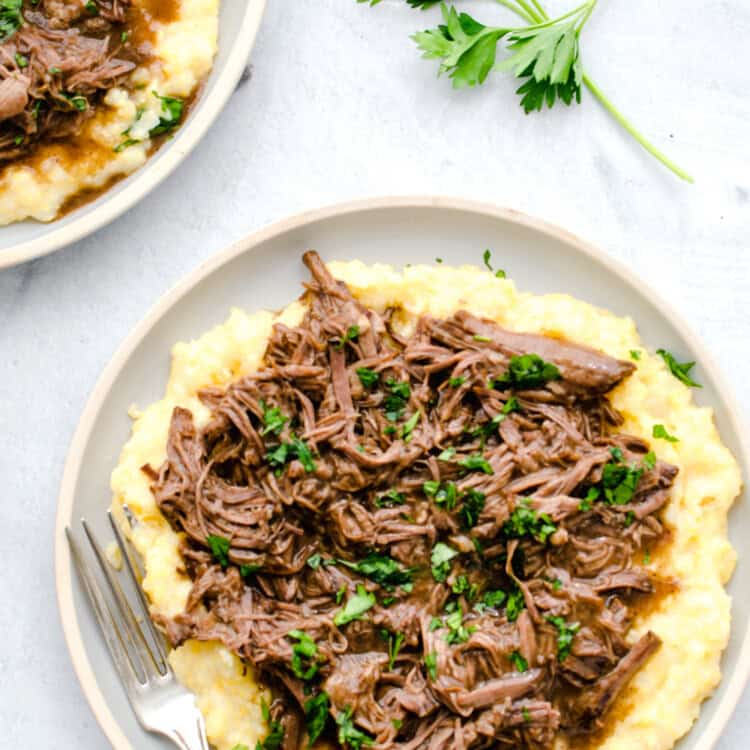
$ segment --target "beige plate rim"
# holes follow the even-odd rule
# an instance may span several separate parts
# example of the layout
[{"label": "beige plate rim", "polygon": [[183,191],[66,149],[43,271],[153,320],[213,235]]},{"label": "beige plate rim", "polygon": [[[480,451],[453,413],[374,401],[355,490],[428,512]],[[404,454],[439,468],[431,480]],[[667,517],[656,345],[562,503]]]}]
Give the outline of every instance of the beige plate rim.
[{"label": "beige plate rim", "polygon": [[81,216],[58,228],[50,221],[50,230],[41,236],[0,250],[0,270],[49,254],[82,239],[115,220],[145,197],[175,170],[191,153],[220,114],[240,79],[261,24],[267,0],[253,0],[248,3],[237,38],[213,88],[198,104],[188,121],[179,131],[166,152],[157,159],[152,158],[133,174],[133,181],[115,195],[103,194],[101,205],[88,211],[84,208]]},{"label": "beige plate rim", "polygon": [[[81,635],[74,603],[69,550],[65,542],[64,527],[70,523],[74,496],[83,454],[94,422],[115,380],[135,349],[159,319],[202,280],[216,269],[240,255],[275,237],[316,221],[389,208],[436,208],[469,212],[518,224],[560,240],[603,266],[630,285],[637,286],[650,298],[657,301],[660,312],[684,337],[724,396],[733,429],[739,437],[741,449],[738,459],[743,467],[750,467],[750,447],[739,419],[739,403],[704,344],[677,312],[635,274],[595,246],[556,225],[514,210],[480,202],[445,196],[390,196],[339,203],[303,212],[264,227],[210,257],[164,294],[124,340],[102,373],[86,405],[70,446],[61,483],[55,527],[55,574],[59,614],[74,668],[86,698],[100,726],[115,750],[135,750],[123,733],[99,689]],[[696,750],[711,750],[734,711],[750,675],[750,627],[742,640],[738,662],[730,683]]]}]

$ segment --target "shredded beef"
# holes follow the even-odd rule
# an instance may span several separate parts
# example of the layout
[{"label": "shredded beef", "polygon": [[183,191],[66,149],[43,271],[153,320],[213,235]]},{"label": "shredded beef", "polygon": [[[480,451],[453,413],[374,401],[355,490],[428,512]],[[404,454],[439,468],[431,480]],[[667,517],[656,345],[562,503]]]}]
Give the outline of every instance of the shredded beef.
[{"label": "shredded beef", "polygon": [[159,508],[177,531],[184,532],[183,560],[193,587],[184,613],[158,620],[174,646],[187,639],[218,640],[254,666],[276,696],[271,716],[286,716],[285,749],[306,747],[305,713],[311,700],[328,701],[328,735],[357,750],[364,744],[403,750],[509,747],[549,750],[560,732],[571,736],[597,730],[631,677],[660,645],[651,631],[633,646],[628,636],[637,606],[663,584],[641,563],[645,553],[667,535],[658,512],[667,501],[677,468],[657,460],[644,441],[618,431],[623,421],[605,395],[633,372],[633,365],[571,342],[508,331],[463,311],[444,321],[422,316],[409,337],[392,330],[393,309],[382,316],[357,302],[344,284],[333,279],[316,253],[303,256],[313,278],[303,298],[308,309],[300,326],[275,325],[260,369],[225,388],[208,388],[201,395],[212,416],[200,429],[188,409],[174,409],[165,460],[159,471],[146,467]]},{"label": "shredded beef", "polygon": [[92,116],[107,90],[124,82],[142,56],[127,36],[128,11],[132,0],[97,0],[88,4],[82,0],[25,0],[22,12],[23,22],[15,32],[0,43],[0,161],[15,159],[28,153],[37,142],[61,139],[79,132],[83,123]]}]

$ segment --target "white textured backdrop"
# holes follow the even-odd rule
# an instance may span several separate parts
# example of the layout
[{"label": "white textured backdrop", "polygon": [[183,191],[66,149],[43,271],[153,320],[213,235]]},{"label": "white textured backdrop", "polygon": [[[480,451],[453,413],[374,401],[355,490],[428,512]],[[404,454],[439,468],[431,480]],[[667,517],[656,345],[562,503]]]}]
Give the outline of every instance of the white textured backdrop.
[{"label": "white textured backdrop", "polygon": [[[432,24],[438,12],[410,11],[401,0],[386,0],[374,9],[350,0],[272,0],[252,60],[252,73],[197,151],[160,189],[109,228],[59,253],[0,274],[0,519],[3,572],[0,581],[0,746],[11,748],[104,748],[105,742],[84,702],[69,663],[56,614],[52,560],[52,537],[57,488],[68,443],[94,381],[122,338],[170,285],[215,251],[260,225],[308,207],[350,198],[399,193],[440,193],[481,199],[535,214],[580,234],[621,259],[670,299],[710,343],[724,369],[742,386],[750,371],[748,295],[750,288],[750,3],[744,0],[602,0],[583,34],[583,54],[588,71],[645,132],[697,178],[694,187],[677,181],[628,139],[585,92],[583,106],[525,116],[514,100],[512,80],[498,76],[482,89],[456,92],[435,76],[435,64],[420,60],[406,35]],[[750,695],[746,698],[720,744],[720,750],[743,750],[748,746]],[[501,10],[489,0],[465,0],[463,6],[482,18],[501,17]]]}]

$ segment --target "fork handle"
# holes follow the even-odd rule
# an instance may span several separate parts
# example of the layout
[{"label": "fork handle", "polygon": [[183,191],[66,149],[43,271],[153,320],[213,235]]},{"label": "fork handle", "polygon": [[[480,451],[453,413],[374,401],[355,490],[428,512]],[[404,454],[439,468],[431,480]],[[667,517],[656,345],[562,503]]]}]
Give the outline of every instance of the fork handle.
[{"label": "fork handle", "polygon": [[202,716],[197,710],[194,717],[194,721],[185,721],[183,727],[162,733],[173,741],[176,746],[182,750],[209,750],[204,721]]}]

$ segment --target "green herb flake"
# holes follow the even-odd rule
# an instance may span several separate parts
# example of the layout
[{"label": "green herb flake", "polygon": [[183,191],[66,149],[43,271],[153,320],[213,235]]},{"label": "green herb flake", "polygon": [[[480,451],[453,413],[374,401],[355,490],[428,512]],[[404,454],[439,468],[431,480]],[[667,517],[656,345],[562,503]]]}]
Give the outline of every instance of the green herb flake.
[{"label": "green herb flake", "polygon": [[412,433],[418,422],[421,416],[421,412],[417,411],[405,422],[401,428],[401,436],[407,444],[412,438]]},{"label": "green herb flake", "polygon": [[241,564],[239,568],[240,574],[243,579],[246,579],[253,574],[257,573],[261,570],[263,566],[259,564]]},{"label": "green herb flake", "polygon": [[440,583],[445,582],[450,571],[451,565],[451,560],[458,556],[459,552],[442,542],[438,542],[433,548],[431,554],[431,567],[433,578]]},{"label": "green herb flake", "polygon": [[466,376],[457,376],[449,378],[449,385],[454,388],[459,387],[465,383],[467,379]]},{"label": "green herb flake", "polygon": [[216,535],[209,535],[206,540],[209,547],[214,558],[224,570],[229,566],[229,558],[228,556],[231,545],[230,540],[222,536]]},{"label": "green herb flake", "polygon": [[517,651],[513,651],[510,655],[510,659],[514,667],[517,671],[522,673],[528,671],[528,663],[526,659]]},{"label": "green herb flake", "polygon": [[330,700],[328,695],[325,691],[321,691],[316,695],[306,700],[304,704],[305,721],[308,737],[308,747],[311,747],[320,736],[324,730],[328,719],[330,708]]},{"label": "green herb flake", "polygon": [[184,109],[184,101],[179,98],[159,95],[155,90],[151,93],[161,102],[160,119],[158,124],[148,132],[151,137],[165,134],[170,132],[177,127],[183,115]]},{"label": "green herb flake", "polygon": [[437,678],[437,653],[433,651],[424,655],[424,663],[430,678],[434,682]]},{"label": "green herb flake", "polygon": [[547,616],[546,620],[555,626],[558,632],[557,642],[558,650],[558,661],[563,662],[570,653],[575,635],[580,628],[579,623],[567,623],[561,616]]},{"label": "green herb flake", "polygon": [[506,616],[509,622],[515,622],[518,618],[520,614],[525,608],[525,601],[523,593],[520,589],[516,589],[508,594],[506,608],[505,607]]},{"label": "green herb flake", "polygon": [[4,41],[16,33],[23,23],[22,6],[24,0],[0,0],[0,42]]},{"label": "green herb flake", "polygon": [[389,670],[393,670],[396,659],[400,650],[404,643],[405,639],[404,633],[399,632],[389,634],[388,641],[388,647],[389,661],[388,666]]},{"label": "green herb flake", "polygon": [[28,67],[29,63],[29,58],[17,52],[15,55],[15,62],[19,68],[24,68]]},{"label": "green herb flake", "polygon": [[664,349],[658,349],[656,353],[660,355],[667,365],[671,373],[681,382],[690,387],[700,388],[703,386],[691,378],[689,373],[697,363],[691,362],[679,363],[673,355]]},{"label": "green herb flake", "polygon": [[383,586],[389,591],[398,586],[402,586],[412,583],[412,578],[415,568],[402,568],[398,562],[389,556],[376,553],[372,553],[355,563],[339,559],[340,564],[354,570],[361,575]]},{"label": "green herb flake", "polygon": [[404,493],[399,492],[394,489],[390,489],[374,501],[377,508],[390,507],[405,504],[405,497]]},{"label": "green herb flake", "polygon": [[379,382],[379,373],[369,368],[364,367],[356,368],[356,373],[362,385],[366,388],[372,388]]},{"label": "green herb flake", "polygon": [[353,325],[348,327],[347,331],[345,333],[340,339],[336,347],[339,350],[343,350],[346,344],[352,341],[356,341],[358,338],[360,333],[360,329],[358,325]]},{"label": "green herb flake", "polygon": [[631,349],[629,353],[631,358],[632,359],[636,361],[640,361],[642,356],[640,351],[639,350]]},{"label": "green herb flake", "polygon": [[474,489],[470,489],[460,497],[463,503],[459,513],[462,523],[463,528],[466,530],[473,528],[477,523],[485,504],[485,494]]},{"label": "green herb flake", "polygon": [[476,335],[473,335],[473,340],[477,342],[483,343],[487,343],[492,342],[490,338],[486,336],[478,334],[474,334]]},{"label": "green herb flake", "polygon": [[318,673],[320,669],[320,665],[319,660],[315,659],[317,655],[317,646],[314,640],[302,630],[293,630],[286,634],[289,639],[299,641],[293,645],[292,650],[291,668],[297,678],[307,681],[313,679]]},{"label": "green herb flake", "polygon": [[482,455],[472,455],[458,461],[458,465],[468,471],[480,471],[490,475],[495,473],[488,461]]},{"label": "green herb flake", "polygon": [[348,745],[353,750],[361,750],[362,745],[373,745],[374,739],[365,732],[357,728],[352,721],[352,707],[348,707],[336,716],[336,722],[338,726],[338,740],[341,745]]},{"label": "green herb flake", "polygon": [[536,354],[530,353],[511,357],[507,371],[493,381],[494,387],[504,388],[509,387],[517,389],[531,389],[540,387],[551,381],[561,379],[561,374],[556,365],[545,361]]},{"label": "green herb flake", "polygon": [[667,440],[669,442],[674,443],[679,442],[679,438],[669,433],[663,424],[654,424],[652,430],[652,435],[654,438]]},{"label": "green herb flake", "polygon": [[450,461],[454,457],[456,453],[456,449],[453,447],[449,447],[441,452],[438,456],[438,460],[446,462]]},{"label": "green herb flake", "polygon": [[264,414],[262,417],[264,426],[260,433],[262,437],[272,433],[278,436],[282,431],[289,418],[284,416],[279,407],[268,408],[265,402],[261,400],[260,404]]},{"label": "green herb flake", "polygon": [[524,498],[517,504],[510,517],[503,525],[502,532],[508,538],[518,538],[531,537],[542,544],[546,544],[549,538],[557,529],[549,515],[535,511],[530,505],[528,498]]},{"label": "green herb flake", "polygon": [[642,460],[642,464],[646,469],[650,470],[654,469],[657,460],[656,455],[653,451],[649,451]]},{"label": "green herb flake", "polygon": [[264,699],[261,703],[262,716],[269,728],[269,733],[263,741],[258,741],[256,745],[256,750],[279,750],[284,740],[284,729],[281,723],[272,719],[269,708]]},{"label": "green herb flake", "polygon": [[349,598],[344,608],[338,611],[334,618],[334,623],[338,626],[344,625],[354,620],[362,619],[362,615],[370,609],[375,606],[376,602],[375,596],[370,592],[368,592],[362,584],[357,584],[355,594]]}]

